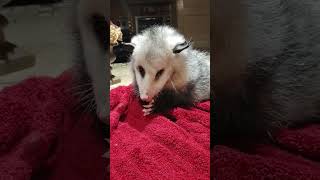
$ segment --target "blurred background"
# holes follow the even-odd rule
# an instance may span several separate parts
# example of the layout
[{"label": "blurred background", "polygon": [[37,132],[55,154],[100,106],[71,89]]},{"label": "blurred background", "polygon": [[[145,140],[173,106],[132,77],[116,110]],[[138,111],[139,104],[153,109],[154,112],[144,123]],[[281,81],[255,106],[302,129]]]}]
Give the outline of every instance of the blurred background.
[{"label": "blurred background", "polygon": [[0,3],[0,32],[3,38],[0,39],[0,51],[3,54],[7,54],[0,57],[0,89],[6,86],[14,84],[22,80],[32,76],[56,76],[71,67],[72,58],[71,56],[70,43],[71,35],[66,24],[66,18],[70,12],[70,2],[61,0],[2,0]]},{"label": "blurred background", "polygon": [[[73,58],[70,46],[72,37],[66,22],[71,10],[71,6],[70,0],[2,0],[0,10],[0,89],[6,86],[14,84],[29,77],[42,75],[49,76],[57,76],[67,69],[71,67]],[[188,38],[192,38],[195,47],[199,49],[210,50],[210,0],[111,0],[110,20],[121,29],[122,37],[122,42],[130,42],[132,36],[146,28],[156,24],[167,24],[176,28]],[[126,85],[130,84],[132,79],[128,70],[128,56],[124,51],[124,47],[120,44],[114,48],[115,61],[111,64],[112,68],[112,73],[118,80],[111,84],[111,88],[121,85]]]},{"label": "blurred background", "polygon": [[[111,0],[111,6],[110,18],[113,23],[121,28],[123,42],[130,42],[132,36],[140,32],[146,28],[156,24],[166,24],[175,27],[188,38],[192,38],[195,48],[209,51],[210,47],[210,0]],[[132,78],[131,77],[128,68],[128,56],[120,49],[124,48],[120,45],[113,48],[115,51],[116,60],[112,65],[112,74],[119,78],[118,82],[112,84],[111,88],[121,85],[125,85],[130,84]]]}]

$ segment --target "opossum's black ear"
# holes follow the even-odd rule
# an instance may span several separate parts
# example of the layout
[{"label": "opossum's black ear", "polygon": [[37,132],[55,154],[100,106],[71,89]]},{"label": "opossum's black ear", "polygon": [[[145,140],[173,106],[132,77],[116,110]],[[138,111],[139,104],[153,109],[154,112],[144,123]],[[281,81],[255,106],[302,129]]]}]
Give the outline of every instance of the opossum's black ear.
[{"label": "opossum's black ear", "polygon": [[183,43],[177,44],[173,49],[173,53],[176,54],[181,52],[186,49],[191,45],[192,41],[190,40],[191,41],[186,41]]},{"label": "opossum's black ear", "polygon": [[135,44],[131,43],[122,43],[123,45],[124,50],[130,54],[131,55],[132,54],[135,47]]}]

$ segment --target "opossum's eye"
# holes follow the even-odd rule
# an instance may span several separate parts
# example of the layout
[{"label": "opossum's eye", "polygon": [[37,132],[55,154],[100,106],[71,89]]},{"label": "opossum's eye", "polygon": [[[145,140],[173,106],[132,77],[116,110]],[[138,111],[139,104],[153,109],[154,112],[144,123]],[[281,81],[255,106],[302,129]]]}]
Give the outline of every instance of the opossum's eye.
[{"label": "opossum's eye", "polygon": [[138,70],[141,76],[144,77],[145,73],[145,71],[143,67],[142,66],[138,66]]},{"label": "opossum's eye", "polygon": [[159,70],[156,74],[155,79],[156,80],[158,80],[163,73],[164,71],[164,69]]}]

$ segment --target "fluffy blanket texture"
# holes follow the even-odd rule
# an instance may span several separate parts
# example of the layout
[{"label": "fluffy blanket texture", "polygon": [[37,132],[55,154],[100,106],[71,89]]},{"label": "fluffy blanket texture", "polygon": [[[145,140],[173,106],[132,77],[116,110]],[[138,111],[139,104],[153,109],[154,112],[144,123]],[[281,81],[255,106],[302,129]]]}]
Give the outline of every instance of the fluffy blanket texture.
[{"label": "fluffy blanket texture", "polygon": [[[277,137],[278,145],[262,144],[254,144],[241,149],[224,146],[215,146],[211,152],[211,165],[210,160],[210,102],[199,103],[196,107],[189,109],[176,108],[169,113],[175,118],[176,122],[170,121],[167,117],[160,115],[143,116],[142,107],[134,96],[131,86],[114,88],[110,93],[110,131],[111,135],[110,148],[111,159],[110,176],[112,180],[129,179],[210,179],[210,166],[212,170],[211,176],[218,180],[225,179],[229,180],[244,179],[320,179],[320,125],[316,124],[293,130],[284,129]],[[16,180],[39,179],[59,180],[64,179],[91,180],[109,178],[107,171],[108,160],[100,157],[106,150],[106,144],[97,129],[92,126],[94,120],[91,116],[79,113],[73,109],[77,106],[70,93],[71,74],[67,72],[56,78],[42,77],[28,79],[16,85],[3,89],[0,94],[0,179],[12,179]]]},{"label": "fluffy blanket texture", "polygon": [[239,148],[242,150],[224,146],[214,146],[211,156],[212,160],[211,162],[212,172],[216,180],[225,179],[232,180],[245,179],[254,180],[258,179],[287,180],[320,180],[320,125],[313,124],[300,129],[284,129],[279,133],[275,139],[277,143],[272,145],[268,144],[254,144],[246,143],[245,148]]},{"label": "fluffy blanket texture", "polygon": [[[48,179],[52,180],[65,179],[89,180],[109,178],[106,171],[109,160],[101,158],[106,149],[106,144],[101,135],[92,125],[94,120],[91,116],[75,112],[76,104],[70,93],[70,87],[71,78],[70,73],[67,72],[56,78],[40,77],[28,79],[16,85],[3,89],[0,93],[0,179],[13,179],[17,180],[36,179]],[[192,179],[196,177],[200,179],[209,179],[210,173],[210,154],[209,150],[210,140],[210,121],[209,112],[210,106],[209,102],[200,103],[197,107],[188,110],[179,108],[172,111],[172,115],[178,120],[174,123],[162,116],[158,115],[143,117],[141,107],[134,97],[131,86],[115,88],[110,94],[111,152],[111,179]]]},{"label": "fluffy blanket texture", "polygon": [[197,107],[189,109],[176,108],[169,113],[178,121],[174,122],[163,116],[155,114],[147,116],[143,116],[142,107],[134,96],[131,85],[126,87],[119,87],[110,92],[110,98],[110,129],[111,134],[110,149],[110,176],[112,180],[125,179],[148,179],[152,180],[161,179],[210,179],[210,105],[209,101],[198,104]]},{"label": "fluffy blanket texture", "polygon": [[70,94],[70,87],[71,77],[69,71],[56,78],[43,77],[27,79],[16,85],[5,88],[0,92],[0,179],[13,180],[41,180],[45,179],[54,180],[68,179],[87,180],[102,179],[107,178],[106,168],[107,160],[101,157],[106,150],[106,144],[103,140],[101,133],[97,133],[97,129],[92,126],[94,119],[90,116],[75,112],[75,101]]}]

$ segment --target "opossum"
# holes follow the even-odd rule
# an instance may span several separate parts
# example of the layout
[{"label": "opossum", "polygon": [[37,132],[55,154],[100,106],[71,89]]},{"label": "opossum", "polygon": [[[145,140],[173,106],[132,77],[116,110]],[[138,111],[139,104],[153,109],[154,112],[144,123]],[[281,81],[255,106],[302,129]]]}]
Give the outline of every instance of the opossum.
[{"label": "opossum", "polygon": [[[106,0],[77,0],[73,2],[76,8],[72,17],[73,21],[73,35],[75,38],[75,50],[74,87],[74,94],[79,100],[82,110],[89,112],[96,117],[95,125],[97,125],[99,131],[107,142],[107,151],[101,156],[107,159],[109,158],[110,140],[109,122],[108,113],[108,107],[107,105],[109,100],[108,96],[109,80],[107,70],[110,62],[108,61],[109,39],[109,23],[107,17],[107,11],[110,10]],[[109,164],[107,169],[110,170]]]},{"label": "opossum", "polygon": [[76,95],[79,95],[80,102],[84,109],[96,115],[102,122],[108,123],[107,118],[107,104],[108,98],[107,91],[109,86],[107,68],[109,64],[107,54],[109,42],[107,15],[107,2],[104,0],[75,0],[75,10],[72,18],[74,19],[73,24],[73,34],[76,38],[76,41],[74,45],[76,47],[75,66],[76,73],[75,76]]},{"label": "opossum", "polygon": [[191,42],[187,40],[184,36],[172,27],[165,25],[156,25],[146,29],[132,38],[130,43],[134,46],[133,52],[131,57],[130,66],[133,77],[133,84],[136,94],[141,101],[144,107],[144,115],[159,113],[166,113],[171,109],[178,106],[183,106],[188,107],[196,103],[210,98],[210,55],[206,52],[197,50],[193,48]]},{"label": "opossum", "polygon": [[273,140],[279,129],[286,128],[298,128],[313,122],[320,123],[320,12],[320,1],[307,0],[303,1],[295,0],[287,1],[265,0],[247,0],[227,4],[222,0],[215,1],[214,32],[215,32],[213,41],[215,54],[213,65],[214,72],[213,77],[214,105],[215,115],[213,124],[214,144],[227,143],[229,139],[233,141],[238,138],[242,138],[254,140]]}]

